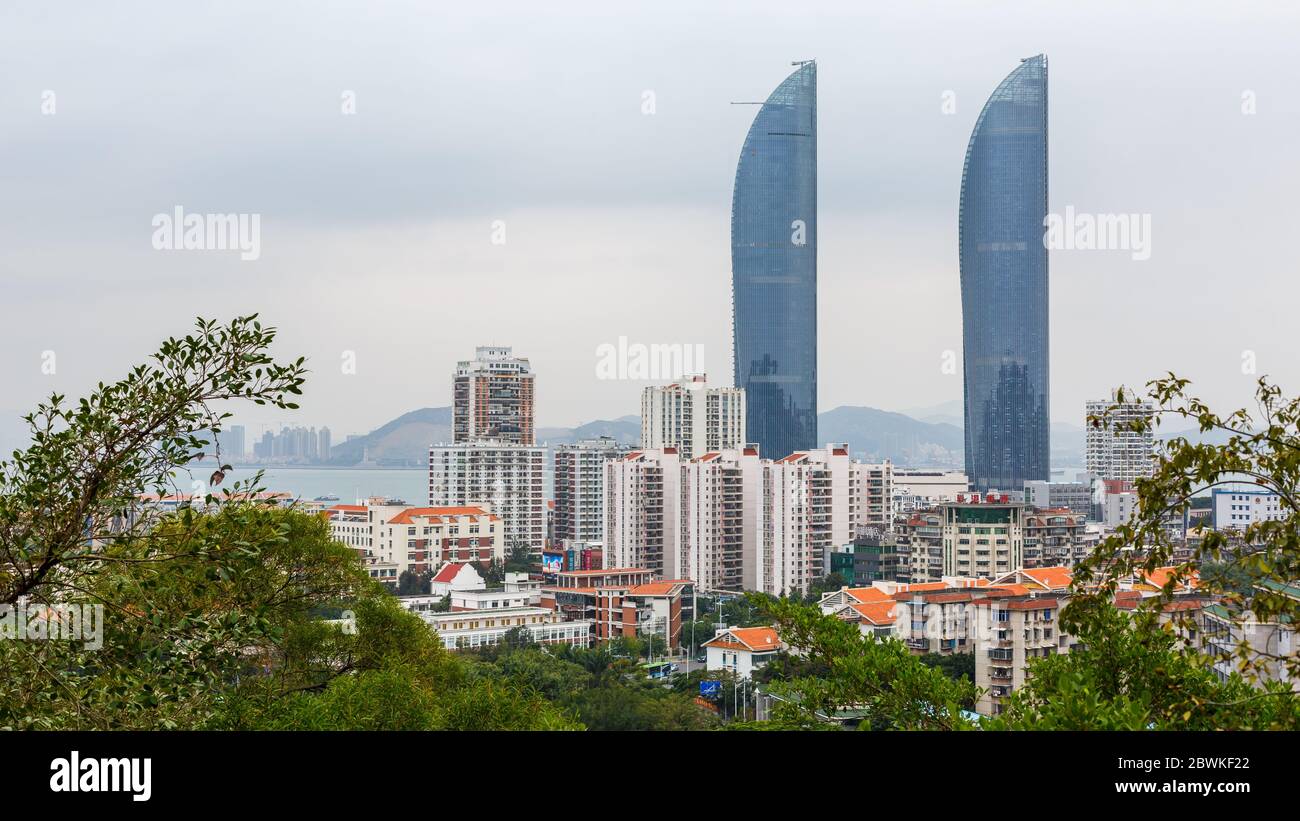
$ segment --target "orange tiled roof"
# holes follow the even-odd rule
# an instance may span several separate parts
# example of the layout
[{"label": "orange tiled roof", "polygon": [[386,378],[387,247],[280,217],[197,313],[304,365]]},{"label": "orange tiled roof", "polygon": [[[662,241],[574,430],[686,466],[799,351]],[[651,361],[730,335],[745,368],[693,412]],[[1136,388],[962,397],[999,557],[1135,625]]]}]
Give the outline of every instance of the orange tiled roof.
[{"label": "orange tiled roof", "polygon": [[896,619],[895,610],[898,604],[890,599],[886,601],[873,602],[850,605],[852,609],[864,619],[875,626],[892,625]]},{"label": "orange tiled roof", "polygon": [[1024,576],[1047,590],[1055,590],[1068,588],[1072,581],[1072,574],[1069,568],[1062,566],[1054,567],[1028,568],[1021,571]]},{"label": "orange tiled roof", "polygon": [[[1139,574],[1143,580],[1158,588],[1163,588],[1180,568],[1173,566],[1165,566],[1157,568],[1149,573],[1143,572]],[[1193,587],[1197,587],[1199,583],[1199,573],[1194,569],[1184,575],[1180,583]]]},{"label": "orange tiled roof", "polygon": [[1030,589],[1023,584],[1009,583],[1003,584],[991,585],[987,591],[989,595],[1029,595]]},{"label": "orange tiled roof", "polygon": [[850,598],[860,603],[886,601],[892,599],[892,596],[879,588],[873,587],[865,587],[861,588],[851,588],[844,591]]},{"label": "orange tiled roof", "polygon": [[749,628],[732,628],[702,644],[712,646],[727,646],[731,648],[738,642],[740,646],[734,649],[746,649],[757,652],[774,650],[780,647],[779,637],[776,630],[771,627],[751,627]]},{"label": "orange tiled roof", "polygon": [[488,516],[490,520],[496,521],[500,518],[494,514],[487,514],[481,507],[473,506],[460,506],[458,507],[421,507],[407,508],[396,515],[388,524],[414,524],[414,518],[428,519],[434,521],[441,521],[442,516]]}]

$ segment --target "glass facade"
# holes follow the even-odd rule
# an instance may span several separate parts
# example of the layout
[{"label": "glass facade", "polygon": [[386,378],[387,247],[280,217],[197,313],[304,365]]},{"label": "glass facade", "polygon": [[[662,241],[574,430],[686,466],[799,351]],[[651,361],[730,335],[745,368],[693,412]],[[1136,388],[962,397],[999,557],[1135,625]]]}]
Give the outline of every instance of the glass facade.
[{"label": "glass facade", "polygon": [[1048,254],[1043,240],[1048,204],[1047,101],[1048,78],[1045,54],[1026,59],[998,86],[981,111],[969,141],[963,172],[959,213],[959,249],[963,319],[965,467],[974,489],[1020,492],[1026,480],[1047,480],[1050,471],[1049,428]]},{"label": "glass facade", "polygon": [[785,79],[762,105],[749,130],[738,162],[733,193],[732,228],[734,385],[746,389],[746,440],[758,443],[762,457],[778,458],[817,446],[817,325],[816,320],[817,208],[816,65],[809,60]]}]

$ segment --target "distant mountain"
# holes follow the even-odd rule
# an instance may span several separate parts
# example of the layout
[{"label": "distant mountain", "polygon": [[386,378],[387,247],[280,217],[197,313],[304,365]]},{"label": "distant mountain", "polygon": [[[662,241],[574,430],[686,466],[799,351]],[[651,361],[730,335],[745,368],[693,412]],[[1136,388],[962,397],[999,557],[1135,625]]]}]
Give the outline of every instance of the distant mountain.
[{"label": "distant mountain", "polygon": [[[964,439],[961,425],[942,421],[926,421],[903,413],[858,406],[842,406],[818,415],[818,444],[849,442],[852,457],[873,463],[888,459],[898,465],[961,468],[964,460]],[[429,445],[452,440],[452,416],[450,406],[412,411],[363,436],[333,446],[329,464],[344,466],[426,467]],[[535,433],[538,443],[554,446],[607,435],[624,444],[637,445],[640,435],[640,417],[631,414],[610,420],[596,420],[573,428],[557,427],[539,428]],[[1056,422],[1052,426],[1052,462],[1058,465],[1076,466],[1082,463],[1083,428]],[[961,403],[952,402],[912,411],[941,419]]]},{"label": "distant mountain", "polygon": [[329,464],[401,467],[423,467],[428,465],[428,449],[431,444],[452,441],[452,408],[448,407],[424,408],[407,413],[364,435],[332,446]]},{"label": "distant mountain", "polygon": [[[401,416],[365,435],[337,444],[331,448],[330,464],[339,466],[424,467],[428,466],[428,449],[432,444],[452,441],[452,409],[448,407],[418,409]],[[598,420],[572,428],[541,428],[536,431],[536,439],[541,444],[558,445],[601,436],[609,436],[622,443],[635,445],[640,439],[640,422],[638,416],[625,416],[612,420]]]},{"label": "distant mountain", "polygon": [[550,445],[570,444],[579,440],[597,438],[604,436],[610,437],[623,444],[638,445],[640,440],[640,416],[630,415],[611,420],[599,420],[587,423],[574,428],[561,428],[557,427],[539,428],[536,432],[536,441]]},{"label": "distant mountain", "polygon": [[961,467],[964,456],[964,443],[962,427],[944,422],[934,423],[920,421],[908,415],[866,407],[842,406],[818,415],[818,443],[848,442],[852,456],[865,461],[878,462],[886,459],[903,466]]},{"label": "distant mountain", "polygon": [[896,412],[920,421],[935,424],[947,423],[961,428],[964,424],[964,406],[962,400],[957,399],[935,405],[901,410]]}]

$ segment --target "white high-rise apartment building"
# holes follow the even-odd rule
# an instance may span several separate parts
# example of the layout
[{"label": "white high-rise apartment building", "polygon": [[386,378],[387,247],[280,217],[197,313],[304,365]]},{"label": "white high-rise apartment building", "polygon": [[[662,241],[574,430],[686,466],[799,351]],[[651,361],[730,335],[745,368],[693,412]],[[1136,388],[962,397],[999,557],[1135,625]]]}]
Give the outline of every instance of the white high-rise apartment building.
[{"label": "white high-rise apartment building", "polygon": [[881,464],[858,464],[860,499],[858,509],[857,527],[859,531],[865,528],[876,528],[882,531],[892,530],[893,524],[894,469],[891,462],[887,460]]},{"label": "white high-rise apartment building", "polygon": [[672,449],[639,451],[606,463],[606,556],[608,565],[648,567],[668,578],[688,578],[705,590],[754,590],[777,594],[804,592],[821,572],[825,550],[851,542],[856,532],[862,495],[859,485],[862,467],[850,459],[845,444],[796,453],[777,461],[761,459],[754,444],[735,449],[723,449],[686,462]]},{"label": "white high-rise apartment building", "polygon": [[526,544],[532,552],[539,553],[545,546],[547,517],[543,486],[543,474],[546,448],[538,446],[524,446],[494,441],[476,441],[467,443],[434,445],[430,449],[429,485],[429,505],[434,506],[481,506],[501,518],[506,552],[517,543]]},{"label": "white high-rise apartment building", "polygon": [[682,465],[682,530],[686,576],[695,582],[697,589],[707,591],[756,589],[757,564],[768,514],[765,480],[766,463],[759,458],[757,447],[749,445],[740,449],[707,454]]},{"label": "white high-rise apartment building", "polygon": [[590,542],[605,543],[605,464],[608,460],[622,457],[632,450],[629,446],[621,444],[608,436],[556,446],[554,454],[554,539],[562,545]]},{"label": "white high-rise apartment building", "polygon": [[850,460],[848,444],[835,444],[823,449],[796,452],[768,464],[766,484],[770,513],[767,536],[757,558],[755,589],[777,595],[806,592],[822,568],[824,551],[850,543],[856,534],[860,503],[859,474],[860,465]]},{"label": "white high-rise apartment building", "polygon": [[708,453],[740,448],[745,444],[745,394],[742,388],[709,388],[706,376],[700,375],[681,382],[663,386],[648,386],[642,393],[642,423],[641,448],[648,449],[676,448],[681,458],[689,460]]},{"label": "white high-rise apartment building", "polygon": [[1086,420],[1092,416],[1102,417],[1116,401],[1112,400],[1094,400],[1086,402],[1086,416],[1085,463],[1087,472],[1105,480],[1119,480],[1132,483],[1136,478],[1149,478],[1154,470],[1154,432],[1149,428],[1141,433],[1125,429],[1128,423],[1141,418],[1149,419],[1154,413],[1153,404],[1144,401],[1120,403],[1111,414],[1107,425],[1095,426]]},{"label": "white high-rise apartment building", "polygon": [[622,458],[607,461],[605,484],[606,513],[604,561],[606,568],[641,568],[651,570],[664,579],[682,579],[681,522],[681,458],[674,448],[631,452]]}]

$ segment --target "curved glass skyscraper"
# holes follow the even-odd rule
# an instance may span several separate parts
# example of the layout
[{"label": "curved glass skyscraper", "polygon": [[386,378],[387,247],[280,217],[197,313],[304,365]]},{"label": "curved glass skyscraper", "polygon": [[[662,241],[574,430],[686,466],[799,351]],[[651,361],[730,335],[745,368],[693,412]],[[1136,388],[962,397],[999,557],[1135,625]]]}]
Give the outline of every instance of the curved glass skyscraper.
[{"label": "curved glass skyscraper", "polygon": [[1046,56],[1027,58],[998,86],[981,111],[969,141],[963,171],[959,216],[959,245],[963,322],[964,372],[965,464],[973,489],[1021,492],[1025,480],[1046,480],[1049,476],[1049,386],[1048,257],[1043,238],[1048,205],[1047,93],[1048,81]]},{"label": "curved glass skyscraper", "polygon": [[816,317],[817,215],[816,64],[808,60],[780,84],[761,107],[748,132],[737,167],[733,193],[732,226],[734,384],[746,390],[746,439],[759,444],[761,456],[780,459],[794,451],[815,448],[817,439],[817,326]]}]

